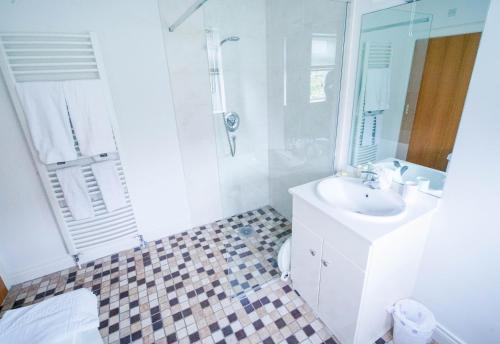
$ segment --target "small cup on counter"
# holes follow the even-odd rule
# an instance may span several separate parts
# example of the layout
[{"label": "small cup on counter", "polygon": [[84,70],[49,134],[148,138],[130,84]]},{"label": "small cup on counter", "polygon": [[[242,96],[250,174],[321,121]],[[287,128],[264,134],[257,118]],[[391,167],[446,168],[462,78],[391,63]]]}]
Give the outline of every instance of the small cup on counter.
[{"label": "small cup on counter", "polygon": [[419,190],[419,185],[417,182],[413,181],[408,181],[404,183],[402,193],[402,197],[405,201],[406,202],[412,202],[417,198]]},{"label": "small cup on counter", "polygon": [[417,177],[417,179],[418,187],[419,191],[426,192],[430,189],[430,180],[424,177]]}]

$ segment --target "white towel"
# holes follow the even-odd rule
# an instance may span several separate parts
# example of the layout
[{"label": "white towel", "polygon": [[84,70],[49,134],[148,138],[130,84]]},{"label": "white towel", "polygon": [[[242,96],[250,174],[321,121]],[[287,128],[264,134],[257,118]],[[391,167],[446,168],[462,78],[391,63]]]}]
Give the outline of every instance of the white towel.
[{"label": "white towel", "polygon": [[390,68],[369,68],[367,71],[365,93],[364,112],[381,111],[389,109],[391,88],[390,89],[391,76],[391,72]]},{"label": "white towel", "polygon": [[16,85],[17,89],[25,114],[32,141],[41,162],[47,164],[75,160],[77,157],[67,109],[61,82],[23,82]]},{"label": "white towel", "polygon": [[79,220],[89,218],[93,216],[93,210],[91,201],[86,183],[80,167],[76,166],[77,167],[69,167],[56,170],[56,174],[62,189],[65,201],[74,219]]},{"label": "white towel", "polygon": [[92,164],[92,170],[95,177],[108,212],[111,212],[126,206],[127,204],[122,183],[116,169],[115,161],[105,161]]},{"label": "white towel", "polygon": [[69,113],[82,155],[87,156],[92,156],[116,151],[116,147],[110,119],[110,110],[105,95],[104,86],[101,80],[78,80],[74,81],[64,81],[63,84],[64,93],[68,108]]},{"label": "white towel", "polygon": [[86,289],[81,289],[57,296],[33,305],[12,310],[6,312],[0,322],[0,343],[33,344],[31,343],[43,344],[68,342],[75,334],[98,328],[99,324],[98,309],[97,300],[96,296]]}]

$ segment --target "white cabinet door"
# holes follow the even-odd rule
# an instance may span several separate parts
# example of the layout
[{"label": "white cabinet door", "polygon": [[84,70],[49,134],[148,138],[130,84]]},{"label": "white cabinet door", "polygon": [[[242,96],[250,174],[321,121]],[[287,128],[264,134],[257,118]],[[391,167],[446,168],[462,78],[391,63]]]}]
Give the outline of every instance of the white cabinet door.
[{"label": "white cabinet door", "polygon": [[292,230],[292,248],[291,277],[293,282],[293,286],[312,309],[317,313],[318,307],[318,295],[320,275],[322,240],[321,238],[296,221],[293,221]]},{"label": "white cabinet door", "polygon": [[326,242],[323,242],[323,248],[321,265],[321,278],[319,296],[319,316],[334,333],[343,344],[347,344],[354,343],[354,338],[364,282],[365,273],[353,264]]}]

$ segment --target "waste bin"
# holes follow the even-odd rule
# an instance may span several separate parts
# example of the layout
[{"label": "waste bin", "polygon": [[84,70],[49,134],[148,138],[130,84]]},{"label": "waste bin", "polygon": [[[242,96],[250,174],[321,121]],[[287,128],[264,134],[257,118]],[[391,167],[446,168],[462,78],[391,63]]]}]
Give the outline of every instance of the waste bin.
[{"label": "waste bin", "polygon": [[391,309],[394,320],[393,339],[393,344],[427,344],[432,342],[432,334],[436,327],[436,321],[434,316],[430,310],[420,303],[411,299],[404,299],[397,302]]}]

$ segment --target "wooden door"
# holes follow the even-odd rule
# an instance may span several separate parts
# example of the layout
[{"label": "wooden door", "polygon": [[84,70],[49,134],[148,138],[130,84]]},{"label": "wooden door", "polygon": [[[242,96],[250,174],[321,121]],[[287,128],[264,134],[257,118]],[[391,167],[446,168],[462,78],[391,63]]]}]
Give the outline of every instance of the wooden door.
[{"label": "wooden door", "polygon": [[291,271],[291,277],[293,282],[293,286],[299,293],[309,306],[315,311],[317,311],[320,276],[322,238],[307,229],[296,221],[294,221],[292,232],[292,248]]},{"label": "wooden door", "polygon": [[1,305],[6,296],[8,292],[8,291],[2,279],[0,277],[0,305]]},{"label": "wooden door", "polygon": [[420,88],[406,160],[421,165],[445,171],[448,163],[447,157],[452,152],[467,93],[481,35],[479,32],[461,35],[433,38],[429,40]]}]

